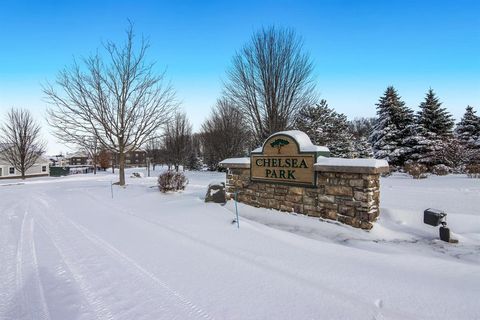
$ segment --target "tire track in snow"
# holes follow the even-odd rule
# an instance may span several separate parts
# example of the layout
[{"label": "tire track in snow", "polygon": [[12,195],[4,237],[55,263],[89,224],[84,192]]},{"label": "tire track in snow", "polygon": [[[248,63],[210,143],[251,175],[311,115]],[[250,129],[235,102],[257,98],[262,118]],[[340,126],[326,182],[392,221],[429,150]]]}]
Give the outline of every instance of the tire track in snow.
[{"label": "tire track in snow", "polygon": [[22,269],[23,261],[24,233],[25,225],[27,217],[26,213],[24,213],[21,225],[19,238],[17,246],[16,261],[15,266],[16,264],[16,290],[17,294],[21,294],[21,299],[22,303],[17,307],[19,307],[18,312],[18,316],[21,317],[23,313],[25,297],[25,294],[23,288],[23,284],[24,282]]},{"label": "tire track in snow", "polygon": [[18,317],[18,305],[13,299],[17,289],[16,277],[17,273],[17,256],[18,240],[15,236],[15,217],[14,213],[18,206],[13,203],[7,203],[4,208],[0,213],[0,287],[2,288],[0,291],[0,319],[7,318],[14,312]]},{"label": "tire track in snow", "polygon": [[69,242],[68,239],[62,238],[59,232],[60,228],[57,222],[52,223],[47,217],[45,211],[53,212],[53,211],[50,205],[53,199],[46,200],[43,194],[39,197],[32,197],[37,201],[39,205],[43,206],[47,210],[39,210],[40,213],[35,212],[37,218],[40,218],[39,225],[40,228],[50,241],[59,255],[64,265],[68,270],[74,281],[78,286],[86,304],[90,307],[90,313],[94,315],[97,320],[110,320],[114,319],[112,312],[91,286],[82,274],[81,265],[82,263],[77,259],[74,258],[79,255],[79,250],[78,243]]},{"label": "tire track in snow", "polygon": [[88,306],[90,307],[91,311],[90,313],[94,314],[96,319],[103,320],[109,320],[114,319],[113,315],[108,308],[102,301],[93,291],[88,285],[81,274],[79,270],[75,267],[75,263],[70,260],[65,252],[70,250],[65,247],[61,248],[62,246],[58,244],[63,241],[57,236],[51,233],[51,231],[47,231],[47,229],[43,223],[38,225],[39,226],[52,243],[61,258],[62,261],[65,266],[75,282],[79,287],[82,295]]},{"label": "tire track in snow", "polygon": [[42,220],[39,225],[42,230],[49,239],[60,256],[64,264],[68,269],[74,280],[78,285],[84,298],[91,309],[96,318],[100,320],[110,320],[114,319],[113,314],[102,300],[89,285],[82,275],[81,267],[81,262],[70,257],[73,257],[79,253],[76,246],[61,238],[57,230],[46,217],[42,211],[41,215],[43,215]]},{"label": "tire track in snow", "polygon": [[81,232],[87,238],[98,245],[104,248],[106,251],[120,259],[129,264],[136,269],[143,275],[149,279],[154,281],[158,285],[191,309],[200,316],[205,319],[214,319],[212,317],[199,307],[183,296],[178,292],[168,286],[165,282],[161,280],[156,276],[141,266],[132,259],[99,237],[90,232],[89,230],[82,226],[69,219],[69,222]]},{"label": "tire track in snow", "polygon": [[[251,257],[240,252],[232,252],[220,246],[213,244],[198,237],[192,236],[191,234],[168,225],[164,225],[156,221],[136,215],[129,210],[123,207],[114,207],[113,205],[103,202],[94,195],[84,189],[84,193],[95,201],[95,202],[115,211],[117,213],[135,218],[161,228],[173,234],[178,235],[195,245],[200,246],[213,251],[217,253],[238,261],[263,272],[267,272],[273,274],[281,278],[287,278],[301,283],[306,287],[316,290],[322,288],[328,291],[330,296],[333,294],[344,301],[349,301],[349,304],[358,306],[360,308],[368,306],[369,312],[372,317],[377,317],[384,314],[394,317],[405,319],[416,319],[415,315],[405,311],[398,311],[382,309],[383,313],[377,309],[370,300],[354,294],[340,290],[332,286],[322,282],[317,281],[313,282],[297,274],[294,274],[276,264],[265,261],[252,260]],[[175,200],[171,202],[176,202],[179,200]]]},{"label": "tire track in snow", "polygon": [[16,259],[17,267],[17,294],[21,294],[21,298],[22,303],[20,307],[20,315],[28,314],[30,319],[35,319],[46,320],[51,319],[46,301],[43,286],[40,277],[34,237],[34,221],[27,209],[24,214],[20,231],[20,236]]},{"label": "tire track in snow", "polygon": [[[69,219],[62,214],[56,214],[51,211],[49,215],[55,214],[55,221],[53,224],[47,215],[41,212],[45,232],[51,239],[67,265],[75,275],[75,280],[81,283],[84,291],[89,295],[90,291],[86,286],[83,280],[78,276],[80,271],[74,270],[77,263],[70,263],[68,257],[70,254],[64,254],[65,248],[61,248],[60,239],[53,239],[53,237],[59,237],[59,231],[73,237],[75,233],[79,233],[98,249],[102,251],[101,256],[105,256],[105,253],[129,269],[135,281],[131,281],[131,276],[126,280],[138,286],[138,283],[142,282],[146,284],[141,290],[147,291],[146,286],[151,286],[152,282],[163,291],[163,295],[167,294],[172,299],[171,304],[175,304],[181,306],[185,313],[191,317],[207,319],[214,319],[212,317],[178,292],[169,287],[166,283],[154,275],[117,249],[109,244],[105,241],[92,233],[82,226]],[[84,250],[72,241],[63,237],[61,243],[69,242],[69,246],[76,249],[75,254],[81,256]],[[170,303],[163,307],[156,304],[157,310],[167,312]],[[153,301],[158,300],[158,294],[151,294],[149,301]],[[99,319],[109,319],[115,317],[110,313],[111,317],[104,318],[100,313]],[[49,205],[44,199],[37,199],[44,205]],[[93,299],[88,299],[91,305],[95,305],[97,301],[90,301]],[[93,250],[89,250],[87,254],[92,255]],[[75,228],[76,232],[70,232],[71,228]],[[76,241],[85,245],[85,241]]]},{"label": "tire track in snow", "polygon": [[[231,251],[223,247],[207,241],[199,237],[196,237],[183,230],[167,225],[161,224],[160,222],[143,217],[135,214],[127,208],[120,206],[115,206],[101,198],[96,197],[87,190],[81,189],[81,193],[94,200],[96,204],[107,208],[114,212],[125,216],[129,216],[159,227],[168,232],[182,237],[197,247],[202,247],[216,253],[230,258],[261,272],[265,272],[280,279],[289,279],[294,281],[300,285],[318,292],[323,292],[322,295],[338,301],[347,301],[350,305],[355,306],[360,310],[364,309],[372,318],[379,315],[379,311],[370,300],[363,297],[347,291],[339,289],[317,278],[314,282],[310,279],[298,274],[293,273],[289,270],[267,260],[257,260],[246,254]],[[383,313],[395,318],[410,319],[415,319],[415,316],[403,310],[401,312],[394,310],[388,310],[382,309]],[[168,203],[182,201],[177,199]]]},{"label": "tire track in snow", "polygon": [[35,318],[45,320],[51,319],[46,301],[43,286],[39,272],[39,268],[38,263],[35,243],[34,234],[34,220],[35,219],[31,218],[28,230],[29,240],[28,245],[31,261],[31,265],[33,269],[32,275],[34,276],[33,282],[35,283],[36,299],[40,300],[39,303],[40,310],[34,310]]}]

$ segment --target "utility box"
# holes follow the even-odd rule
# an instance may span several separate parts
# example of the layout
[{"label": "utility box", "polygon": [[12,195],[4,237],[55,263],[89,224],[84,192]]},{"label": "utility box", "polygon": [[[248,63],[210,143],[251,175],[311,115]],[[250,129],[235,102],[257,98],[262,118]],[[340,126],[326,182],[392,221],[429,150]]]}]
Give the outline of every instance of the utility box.
[{"label": "utility box", "polygon": [[57,177],[70,175],[70,168],[68,167],[61,167],[51,166],[50,169],[50,176]]},{"label": "utility box", "polygon": [[446,216],[446,213],[440,210],[429,208],[424,211],[424,223],[433,226],[438,226],[442,223],[442,219]]},{"label": "utility box", "polygon": [[449,228],[442,226],[439,230],[439,235],[441,240],[447,242],[451,242],[450,232]]}]

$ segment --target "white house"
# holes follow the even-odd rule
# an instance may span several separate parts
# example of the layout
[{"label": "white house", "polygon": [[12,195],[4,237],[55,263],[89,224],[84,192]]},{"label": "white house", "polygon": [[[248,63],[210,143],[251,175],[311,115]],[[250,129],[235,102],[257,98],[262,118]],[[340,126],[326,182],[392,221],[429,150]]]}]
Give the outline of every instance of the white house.
[{"label": "white house", "polygon": [[[32,167],[27,170],[26,175],[28,177],[45,176],[49,176],[49,160],[43,157],[39,157],[36,162]],[[20,172],[4,160],[0,159],[0,179],[17,178],[21,176]]]}]

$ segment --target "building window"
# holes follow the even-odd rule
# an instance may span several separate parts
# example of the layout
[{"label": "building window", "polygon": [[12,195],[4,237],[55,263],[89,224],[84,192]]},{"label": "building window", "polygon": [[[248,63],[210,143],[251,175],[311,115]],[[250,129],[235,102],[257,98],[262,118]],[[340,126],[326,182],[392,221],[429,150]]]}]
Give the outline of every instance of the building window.
[{"label": "building window", "polygon": [[42,172],[46,172],[47,167],[46,166],[42,166]]},{"label": "building window", "polygon": [[15,168],[14,167],[10,167],[9,170],[9,174],[15,174]]}]

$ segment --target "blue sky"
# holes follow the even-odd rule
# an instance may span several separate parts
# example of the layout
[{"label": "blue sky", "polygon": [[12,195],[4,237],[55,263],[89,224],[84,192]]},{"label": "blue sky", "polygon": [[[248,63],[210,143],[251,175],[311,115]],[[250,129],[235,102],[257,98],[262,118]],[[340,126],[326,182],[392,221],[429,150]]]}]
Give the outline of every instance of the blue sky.
[{"label": "blue sky", "polygon": [[[375,115],[375,103],[388,85],[394,85],[408,105],[416,110],[428,89],[433,88],[449,111],[459,120],[468,103],[480,111],[480,1],[281,1],[45,1],[0,1],[0,119],[11,106],[29,108],[42,123],[46,107],[41,90],[41,84],[53,80],[60,69],[71,63],[74,57],[86,56],[99,48],[103,40],[122,41],[128,18],[134,22],[136,33],[145,35],[150,39],[151,47],[147,58],[157,61],[157,70],[167,69],[167,76],[177,91],[177,95],[197,131],[221,92],[223,79],[235,52],[250,39],[252,33],[263,26],[273,25],[293,28],[304,39],[304,49],[310,53],[315,65],[315,77],[320,97],[328,100],[330,106],[350,117]],[[67,150],[51,138],[45,123],[43,132],[49,143],[49,153]]]}]

